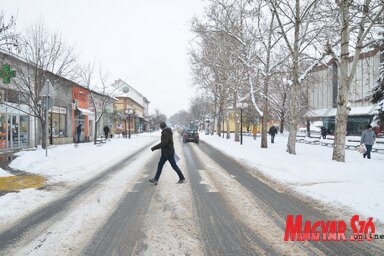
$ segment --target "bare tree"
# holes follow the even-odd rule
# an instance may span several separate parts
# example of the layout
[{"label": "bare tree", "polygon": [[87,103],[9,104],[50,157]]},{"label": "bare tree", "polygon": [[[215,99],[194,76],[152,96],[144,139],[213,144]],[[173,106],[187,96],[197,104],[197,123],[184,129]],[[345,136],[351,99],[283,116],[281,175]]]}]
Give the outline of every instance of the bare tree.
[{"label": "bare tree", "polygon": [[167,121],[167,119],[166,115],[160,112],[160,110],[156,109],[153,111],[155,112],[150,115],[150,116],[154,123],[155,127],[159,127],[160,122],[165,121]]},{"label": "bare tree", "polygon": [[46,30],[42,22],[38,22],[28,28],[20,43],[19,48],[20,54],[15,58],[13,58],[13,66],[16,70],[18,76],[14,80],[15,90],[19,93],[20,102],[30,107],[27,111],[19,105],[9,105],[9,107],[13,107],[35,118],[39,121],[41,129],[42,146],[45,148],[48,134],[45,133],[47,122],[42,103],[39,94],[48,78],[56,89],[60,88],[59,78],[73,78],[74,68],[76,61],[72,48],[66,45],[60,35],[51,33]]},{"label": "bare tree", "polygon": [[169,118],[169,122],[173,124],[174,125],[187,126],[190,124],[191,120],[195,120],[191,117],[191,114],[185,110],[182,110],[173,115]]},{"label": "bare tree", "polygon": [[4,49],[9,51],[18,47],[19,41],[18,43],[19,38],[19,34],[15,31],[16,21],[15,17],[13,16],[12,16],[7,20],[6,21],[5,14],[2,10],[0,13],[0,49]]},{"label": "bare tree", "polygon": [[318,64],[320,59],[324,58],[324,54],[315,59],[311,65],[303,71],[303,64],[307,64],[311,52],[317,52],[319,49],[319,45],[325,33],[328,20],[320,6],[321,1],[314,0],[303,2],[299,0],[269,0],[271,11],[275,13],[281,34],[286,44],[290,57],[289,61],[292,63],[290,70],[290,74],[287,80],[290,87],[289,94],[289,121],[290,131],[288,139],[287,151],[291,154],[296,154],[296,138],[299,121],[300,113],[302,109],[301,105],[302,101],[302,82],[307,76],[310,71]]},{"label": "bare tree", "polygon": [[103,72],[100,66],[98,74],[98,79],[94,77],[94,65],[89,64],[82,68],[79,75],[82,83],[90,92],[89,97],[89,102],[91,103],[92,107],[95,117],[95,129],[94,144],[98,143],[97,142],[98,128],[101,120],[106,112],[108,105],[112,104],[116,99],[115,98],[122,89],[119,83],[116,83],[113,87],[108,81],[109,74]]},{"label": "bare tree", "polygon": [[[327,47],[328,53],[332,56],[339,68],[339,78],[337,98],[337,112],[336,117],[335,140],[332,159],[339,162],[345,162],[345,141],[348,115],[351,109],[349,105],[349,95],[350,89],[362,49],[365,47],[370,35],[371,28],[376,25],[382,26],[382,17],[384,10],[384,5],[382,0],[366,0],[362,3],[353,1],[343,0],[336,0],[336,8],[338,15],[340,39],[340,44],[337,48],[332,46],[328,42]],[[350,61],[350,53],[351,47],[354,51],[352,63]],[[381,24],[377,24],[379,20]],[[337,53],[340,49],[340,54]]]},{"label": "bare tree", "polygon": [[191,99],[190,106],[190,113],[192,120],[199,120],[200,123],[204,123],[205,121],[209,116],[212,111],[213,106],[212,105],[212,101],[208,96],[200,95],[202,96],[197,96]]}]

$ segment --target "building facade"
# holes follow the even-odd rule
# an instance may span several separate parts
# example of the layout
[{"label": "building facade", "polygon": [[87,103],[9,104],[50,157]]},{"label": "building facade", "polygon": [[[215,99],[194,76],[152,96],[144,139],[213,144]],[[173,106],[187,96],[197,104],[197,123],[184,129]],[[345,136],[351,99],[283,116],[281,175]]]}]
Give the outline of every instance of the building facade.
[{"label": "building facade", "polygon": [[[362,131],[366,128],[366,125],[372,123],[377,112],[378,106],[370,102],[370,96],[379,74],[379,66],[384,60],[384,56],[380,54],[380,49],[375,49],[361,54],[358,63],[351,87],[349,93],[349,102],[351,109],[348,119],[347,130],[347,135],[360,135]],[[316,121],[322,121],[322,124],[328,131],[331,135],[335,130],[335,123],[337,96],[337,92],[339,80],[339,72],[336,64],[331,62],[327,65],[322,65],[317,67],[311,74],[312,87],[308,87],[308,104],[310,108],[306,115],[307,119],[313,123]]]},{"label": "building facade", "polygon": [[[76,136],[76,127],[82,123],[81,141],[92,141],[95,135],[95,115],[90,103],[90,90],[74,82],[47,71],[37,69],[31,65],[15,57],[0,51],[0,69],[5,65],[9,66],[12,72],[15,68],[15,76],[4,82],[0,79],[0,151],[11,150],[34,147],[42,144],[42,132],[40,119],[36,117],[36,110],[41,116],[43,109],[38,106],[46,104],[44,99],[34,87],[33,72],[37,70],[42,74],[45,80],[49,80],[55,92],[50,101],[48,111],[48,144],[57,144],[72,143]],[[105,106],[104,120],[101,124],[107,124],[112,128],[114,119],[113,110],[113,102]],[[9,71],[1,71],[2,77]],[[110,97],[108,96],[98,94],[99,97]],[[27,93],[30,89],[33,95]],[[103,130],[99,128],[99,133]]]},{"label": "building facade", "polygon": [[134,88],[122,80],[118,79],[112,86],[120,89],[117,97],[117,100],[114,104],[114,122],[113,133],[126,135],[126,134],[146,132],[150,129],[150,124],[148,118],[148,112],[149,102],[146,97],[145,97]]}]

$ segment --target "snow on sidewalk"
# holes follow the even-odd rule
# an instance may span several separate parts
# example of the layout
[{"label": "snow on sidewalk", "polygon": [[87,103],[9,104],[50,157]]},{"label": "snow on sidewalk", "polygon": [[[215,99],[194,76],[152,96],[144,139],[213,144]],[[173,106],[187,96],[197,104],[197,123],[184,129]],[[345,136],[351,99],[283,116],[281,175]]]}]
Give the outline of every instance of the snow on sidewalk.
[{"label": "snow on sidewalk", "polygon": [[[71,144],[55,146],[48,149],[48,157],[45,156],[45,150],[39,148],[34,151],[22,151],[16,154],[19,156],[11,162],[10,167],[20,170],[44,176],[48,179],[47,189],[40,190],[34,189],[26,189],[16,193],[9,193],[0,197],[0,231],[16,222],[20,218],[29,214],[43,205],[60,197],[71,188],[76,186],[92,178],[110,166],[147,144],[155,141],[159,139],[160,133],[133,135],[131,139],[121,138],[115,138],[101,146],[97,146],[92,143],[81,143],[77,149]],[[5,176],[3,170],[0,175]]]},{"label": "snow on sidewalk", "polygon": [[384,201],[382,197],[384,193],[384,154],[372,153],[372,160],[365,159],[356,151],[346,150],[346,163],[340,163],[332,160],[332,148],[319,145],[312,145],[300,143],[296,143],[296,155],[291,155],[286,152],[287,136],[278,135],[275,139],[275,143],[271,144],[268,136],[268,149],[260,148],[260,137],[256,141],[251,137],[243,135],[243,146],[238,142],[234,142],[234,135],[228,140],[220,137],[201,134],[201,140],[219,149],[225,153],[252,167],[256,168],[265,175],[279,182],[287,185],[294,190],[305,195],[332,205],[341,209],[345,209],[354,214],[360,214],[384,223]]}]

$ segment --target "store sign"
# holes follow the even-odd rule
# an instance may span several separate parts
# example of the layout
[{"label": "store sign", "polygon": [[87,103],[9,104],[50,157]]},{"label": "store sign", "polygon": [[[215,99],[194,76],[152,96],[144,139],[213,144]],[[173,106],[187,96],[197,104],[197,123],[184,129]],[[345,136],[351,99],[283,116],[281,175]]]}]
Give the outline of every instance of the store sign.
[{"label": "store sign", "polygon": [[52,113],[60,113],[60,107],[56,106],[53,106],[51,110]]},{"label": "store sign", "polygon": [[67,109],[63,107],[55,106],[53,106],[51,110],[52,113],[66,114],[67,113]]}]

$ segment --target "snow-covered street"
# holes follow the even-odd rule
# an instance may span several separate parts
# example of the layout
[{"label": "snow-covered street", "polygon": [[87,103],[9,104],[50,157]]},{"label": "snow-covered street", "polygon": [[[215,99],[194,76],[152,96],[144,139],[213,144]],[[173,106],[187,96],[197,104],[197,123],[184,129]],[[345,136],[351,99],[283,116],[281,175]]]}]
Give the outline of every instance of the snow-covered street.
[{"label": "snow-covered street", "polygon": [[[18,251],[11,251],[19,255],[47,255],[54,249],[58,255],[77,255],[120,204],[124,195],[131,192],[139,180],[145,180],[155,173],[155,169],[149,170],[146,166],[150,160],[156,166],[158,154],[150,151],[150,146],[159,141],[160,133],[134,135],[130,140],[124,138],[115,138],[100,147],[87,142],[74,149],[73,144],[52,147],[48,151],[48,158],[42,149],[20,152],[18,157],[10,164],[12,168],[47,177],[48,183],[43,189],[26,189],[16,193],[8,193],[0,197],[0,234],[24,218],[40,208],[65,196],[71,190],[102,174],[106,170],[110,170],[111,174],[71,202],[66,213],[62,214],[44,224],[33,241],[23,241],[18,244]],[[263,181],[282,193],[290,189],[306,197],[322,202],[336,216],[344,216],[348,218],[357,213],[363,218],[373,217],[377,233],[384,234],[379,221],[384,222],[384,202],[379,198],[384,192],[384,172],[381,167],[384,159],[384,154],[374,153],[371,160],[363,159],[358,152],[348,150],[346,163],[339,163],[331,160],[331,148],[318,145],[297,144],[297,155],[289,155],[285,150],[287,136],[277,136],[274,144],[270,144],[268,149],[260,149],[260,137],[255,141],[250,137],[244,137],[244,145],[222,138],[200,134],[201,141],[211,145],[249,167],[256,168],[255,177],[266,177]],[[176,185],[177,177],[167,163],[159,184],[155,187],[148,183],[142,185],[154,187],[154,194],[144,217],[143,231],[145,239],[141,242],[146,245],[143,255],[168,255],[172,254],[193,255],[204,254],[199,227],[194,215],[190,176],[185,172],[188,183],[184,185]],[[199,171],[196,175],[201,176],[201,183],[207,185],[209,191],[214,192],[220,191],[235,208],[244,210],[238,211],[239,217],[248,227],[268,239],[268,232],[277,233],[277,228],[264,214],[245,189],[229,174],[220,170],[216,163],[207,155],[203,160],[209,169]],[[184,145],[176,142],[176,152],[181,158],[179,165],[182,170],[186,170],[188,161],[183,154],[183,147],[187,146],[197,152],[202,145],[194,144]],[[141,148],[143,149],[129,161],[125,163],[125,167],[114,172],[112,166]],[[290,244],[290,254],[302,250],[295,244]],[[280,240],[275,241],[275,249],[281,252],[289,249],[279,246]],[[2,170],[1,177],[10,174]],[[178,140],[176,132],[173,137]],[[267,243],[273,244],[273,239]]]}]

